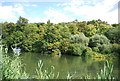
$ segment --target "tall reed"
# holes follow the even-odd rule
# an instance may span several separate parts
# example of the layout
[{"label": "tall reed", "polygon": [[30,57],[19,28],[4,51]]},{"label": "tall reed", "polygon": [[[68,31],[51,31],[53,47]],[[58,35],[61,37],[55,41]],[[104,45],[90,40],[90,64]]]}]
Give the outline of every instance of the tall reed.
[{"label": "tall reed", "polygon": [[96,76],[92,76],[94,77],[87,75],[82,77],[82,79],[87,79],[85,80],[90,79],[98,79],[104,81],[104,80],[107,81],[105,80],[110,81],[116,79],[117,79],[117,78],[113,76],[113,65],[107,61],[104,63],[104,68],[100,70],[100,73],[97,73]]},{"label": "tall reed", "polygon": [[23,70],[23,66],[21,62],[21,60],[19,56],[14,56],[14,58],[10,58],[9,56],[5,55],[3,57],[2,69],[1,67],[2,73],[2,78],[3,80],[8,79],[27,79],[28,78],[28,74],[24,71]]},{"label": "tall reed", "polygon": [[59,76],[59,71],[56,76],[54,72],[53,74],[54,68],[54,66],[51,66],[51,68],[50,72],[47,70],[43,70],[43,64],[42,60],[39,60],[38,64],[38,68],[36,70],[37,76],[36,74],[36,79],[57,79]]}]

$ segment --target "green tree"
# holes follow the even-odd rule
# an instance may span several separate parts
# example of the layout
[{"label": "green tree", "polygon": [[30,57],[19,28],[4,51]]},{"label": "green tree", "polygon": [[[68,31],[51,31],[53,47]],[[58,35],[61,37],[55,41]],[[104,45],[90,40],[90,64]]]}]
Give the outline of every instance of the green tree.
[{"label": "green tree", "polygon": [[32,51],[33,49],[32,45],[37,41],[39,41],[40,37],[39,32],[39,28],[34,24],[27,24],[24,28],[23,32],[25,36],[22,46],[26,51]]},{"label": "green tree", "polygon": [[8,47],[15,46],[21,46],[23,43],[23,41],[25,37],[23,33],[24,32],[19,31],[15,31],[17,32],[14,32],[9,36],[4,39],[3,38],[3,42],[5,45],[6,43]]},{"label": "green tree", "polygon": [[3,38],[4,38],[10,35],[15,31],[16,31],[16,24],[15,24],[11,22],[10,23],[6,22],[2,24],[2,32]]},{"label": "green tree", "polygon": [[89,41],[89,37],[88,39],[84,34],[85,33],[79,33],[81,34],[77,34],[70,37],[72,43],[77,43],[82,45],[83,46],[88,46]]},{"label": "green tree", "polygon": [[16,30],[19,31],[23,31],[24,27],[28,24],[28,19],[25,18],[20,16],[19,19],[19,21],[18,19],[16,24],[17,24]]},{"label": "green tree", "polygon": [[84,32],[85,30],[86,25],[87,27],[87,23],[83,21],[84,22],[79,22],[76,24],[78,28],[79,33],[80,32]]},{"label": "green tree", "polygon": [[99,24],[99,26],[97,26],[97,33],[102,34],[103,34],[109,30],[111,27],[112,29],[112,26],[104,24]]},{"label": "green tree", "polygon": [[111,51],[111,46],[110,41],[106,36],[102,35],[99,35],[97,34],[95,35],[90,38],[89,47],[91,47],[93,50],[94,51],[102,53],[110,53]]},{"label": "green tree", "polygon": [[105,36],[104,35],[100,35],[96,34],[97,35],[93,35],[90,39],[89,46],[92,47],[96,47],[104,44],[108,44],[106,45],[110,44],[110,40]]},{"label": "green tree", "polygon": [[71,33],[72,34],[77,34],[78,30],[77,32],[78,29],[76,25],[77,24],[68,24],[69,30]]},{"label": "green tree", "polygon": [[76,43],[77,44],[70,44],[67,51],[67,54],[71,55],[82,56],[80,55],[84,54],[85,48],[85,46],[82,46]]},{"label": "green tree", "polygon": [[54,25],[49,27],[48,27],[45,35],[44,38],[48,43],[52,43],[55,42],[60,41],[62,37],[60,33],[60,30],[56,27],[58,26]]},{"label": "green tree", "polygon": [[88,37],[90,37],[96,34],[97,30],[96,31],[96,26],[95,26],[91,24],[90,24],[85,27],[84,34]]},{"label": "green tree", "polygon": [[106,32],[105,34],[108,38],[109,40],[110,38],[111,43],[116,43],[120,44],[120,26],[113,28]]}]

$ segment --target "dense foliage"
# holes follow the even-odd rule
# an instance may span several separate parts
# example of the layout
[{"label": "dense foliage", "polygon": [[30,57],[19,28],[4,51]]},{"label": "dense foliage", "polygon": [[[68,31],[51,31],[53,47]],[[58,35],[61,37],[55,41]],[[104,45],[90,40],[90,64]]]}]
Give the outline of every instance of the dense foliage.
[{"label": "dense foliage", "polygon": [[[16,24],[11,22],[9,24],[8,22],[0,23],[2,26],[2,34],[3,44],[8,46],[9,49],[12,49],[10,48],[11,46],[15,47],[19,47],[23,50],[21,51],[35,52],[53,54],[58,54],[56,55],[63,54],[76,55],[80,55],[91,54],[91,52],[108,53],[120,53],[120,36],[120,24],[115,24],[111,25],[107,24],[108,23],[100,20],[101,19],[89,21],[85,22],[86,21],[80,22],[77,21],[69,22],[66,23],[64,22],[56,24],[51,23],[49,19],[46,24],[44,23],[28,23],[29,20],[25,18],[21,17],[20,16]],[[89,52],[90,50],[90,54]]]}]

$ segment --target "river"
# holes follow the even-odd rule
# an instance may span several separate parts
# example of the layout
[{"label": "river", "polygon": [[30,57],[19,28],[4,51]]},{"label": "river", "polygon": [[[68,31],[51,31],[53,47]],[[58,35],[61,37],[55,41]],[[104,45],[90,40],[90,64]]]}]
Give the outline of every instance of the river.
[{"label": "river", "polygon": [[[96,76],[96,74],[100,72],[101,68],[102,70],[104,66],[104,63],[107,61],[103,59],[102,60],[100,59],[96,60],[91,58],[92,57],[88,57],[74,56],[63,55],[59,56],[58,55],[56,56],[52,56],[47,54],[43,55],[42,55],[38,53],[32,53],[26,52],[28,53],[23,53],[19,56],[22,58],[22,64],[23,62],[25,69],[26,67],[25,71],[31,76],[29,77],[32,77],[36,75],[36,68],[38,67],[37,65],[39,60],[43,60],[42,61],[44,65],[43,64],[43,69],[47,69],[45,70],[49,71],[51,70],[51,66],[53,66],[56,68],[53,71],[55,75],[57,75],[59,71],[59,78],[61,79],[65,79],[68,73],[72,74],[73,76],[74,74],[74,78],[78,78],[78,79],[83,76],[87,75]],[[111,62],[114,66],[113,72],[114,76],[117,76],[118,74],[118,59],[112,59],[114,60],[109,60],[109,62]]]}]

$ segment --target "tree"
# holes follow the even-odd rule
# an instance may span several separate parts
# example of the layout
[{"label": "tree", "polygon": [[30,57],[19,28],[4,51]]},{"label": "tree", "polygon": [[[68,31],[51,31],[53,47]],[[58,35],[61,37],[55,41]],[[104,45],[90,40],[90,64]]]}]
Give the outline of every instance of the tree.
[{"label": "tree", "polygon": [[85,30],[86,25],[87,27],[87,23],[85,22],[79,22],[76,24],[78,28],[79,33],[80,32],[84,32]]},{"label": "tree", "polygon": [[116,27],[111,29],[107,32],[105,34],[108,38],[109,40],[110,38],[111,43],[116,43],[120,44],[120,26]]},{"label": "tree", "polygon": [[95,35],[90,38],[89,47],[90,47],[94,50],[92,51],[103,53],[110,53],[111,51],[111,46],[110,41],[106,36],[102,35],[99,35],[97,34]]},{"label": "tree", "polygon": [[109,30],[111,27],[112,29],[112,26],[104,24],[99,24],[99,26],[97,26],[97,33],[102,34],[103,34]]},{"label": "tree", "polygon": [[23,41],[25,37],[23,33],[24,32],[19,31],[15,31],[17,32],[14,32],[9,36],[4,39],[3,38],[3,42],[5,45],[6,43],[8,47],[15,46],[20,46],[20,48],[23,43]]},{"label": "tree", "polygon": [[33,50],[34,52],[45,53],[47,50],[48,52],[48,45],[49,43],[42,39],[38,41],[36,41],[33,45]]},{"label": "tree", "polygon": [[77,34],[78,30],[77,32],[78,29],[76,25],[77,24],[68,24],[69,30],[71,33],[72,34]]},{"label": "tree", "polygon": [[71,35],[71,33],[67,25],[66,25],[59,27],[61,36],[62,36],[62,39],[67,38],[69,38]]},{"label": "tree", "polygon": [[16,24],[17,24],[17,28],[16,26],[17,31],[23,31],[24,27],[28,24],[28,19],[25,18],[20,16],[19,19]]},{"label": "tree", "polygon": [[2,30],[3,38],[4,38],[10,35],[15,31],[16,31],[16,24],[15,24],[11,22],[10,23],[6,22],[2,24]]},{"label": "tree", "polygon": [[92,47],[97,47],[104,44],[108,44],[106,45],[110,44],[110,40],[105,36],[104,35],[100,35],[96,34],[97,35],[93,35],[90,39],[89,46]]},{"label": "tree", "polygon": [[39,28],[35,25],[37,24],[28,24],[24,27],[23,32],[25,36],[22,46],[25,50],[26,51],[32,51],[33,49],[33,47],[32,47],[35,42],[38,41],[39,41],[40,37],[39,32]]},{"label": "tree", "polygon": [[80,56],[83,54],[84,54],[85,48],[85,46],[82,46],[78,44],[70,44],[67,51],[67,54],[73,55]]},{"label": "tree", "polygon": [[88,39],[84,34],[85,33],[79,33],[81,34],[77,34],[70,37],[72,43],[77,43],[82,45],[83,46],[88,46],[89,41],[89,37]]},{"label": "tree", "polygon": [[90,24],[85,27],[84,34],[88,37],[90,37],[96,34],[97,30],[96,31],[96,26],[95,26],[91,24]]},{"label": "tree", "polygon": [[28,23],[28,19],[25,18],[20,16],[18,22],[17,20],[17,24],[23,24]]},{"label": "tree", "polygon": [[62,37],[60,33],[60,30],[56,27],[58,26],[54,25],[49,27],[48,27],[45,35],[44,38],[48,43],[51,43],[59,41],[63,38]]}]

